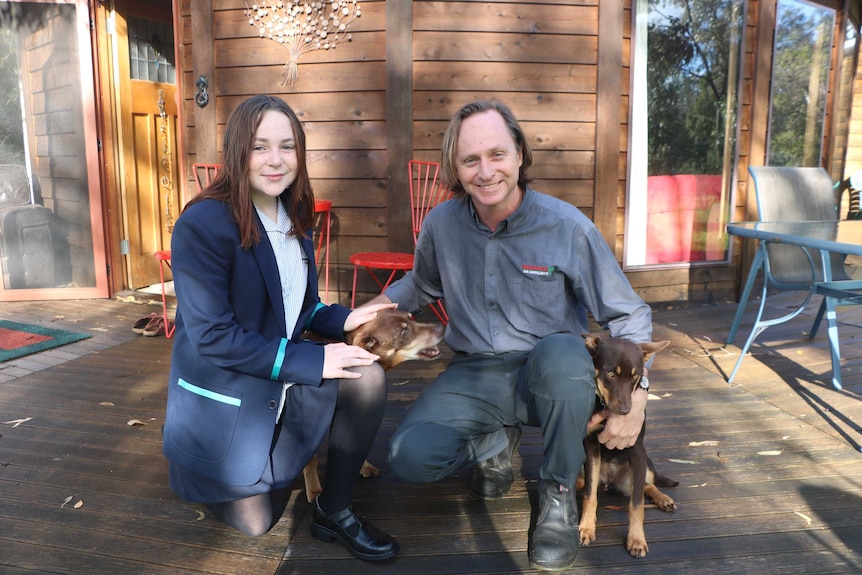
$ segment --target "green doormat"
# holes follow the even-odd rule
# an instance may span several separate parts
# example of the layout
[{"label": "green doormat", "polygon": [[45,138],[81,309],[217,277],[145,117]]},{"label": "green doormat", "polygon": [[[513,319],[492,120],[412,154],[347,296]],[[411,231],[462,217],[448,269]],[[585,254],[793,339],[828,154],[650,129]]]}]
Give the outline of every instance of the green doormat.
[{"label": "green doormat", "polygon": [[90,338],[92,335],[9,321],[0,320],[0,362],[6,361],[85,339]]}]

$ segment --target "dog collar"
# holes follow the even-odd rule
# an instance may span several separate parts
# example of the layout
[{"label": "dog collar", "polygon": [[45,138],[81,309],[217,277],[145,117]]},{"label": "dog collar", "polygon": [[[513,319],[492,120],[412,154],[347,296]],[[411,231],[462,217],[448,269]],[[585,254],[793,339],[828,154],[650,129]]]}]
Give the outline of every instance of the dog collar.
[{"label": "dog collar", "polygon": [[642,376],[639,381],[639,385],[642,389],[647,390],[649,390],[649,381],[647,377],[646,376]]}]

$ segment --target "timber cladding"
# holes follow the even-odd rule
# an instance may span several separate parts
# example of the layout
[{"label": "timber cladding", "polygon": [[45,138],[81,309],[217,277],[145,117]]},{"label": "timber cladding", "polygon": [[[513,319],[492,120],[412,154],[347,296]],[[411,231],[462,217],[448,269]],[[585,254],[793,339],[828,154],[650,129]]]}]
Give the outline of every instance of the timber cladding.
[{"label": "timber cladding", "polygon": [[[522,123],[534,152],[533,187],[576,205],[594,220],[621,258],[625,190],[631,15],[631,1],[619,0],[515,2],[360,0],[361,16],[350,25],[351,41],[342,41],[335,49],[309,51],[299,58],[297,82],[292,87],[279,85],[289,51],[250,26],[243,0],[212,0],[211,20],[191,22],[192,4],[186,0],[180,3],[182,86],[187,163],[218,161],[220,142],[205,136],[196,142],[196,132],[221,134],[231,110],[248,95],[264,92],[281,96],[297,111],[308,135],[308,164],[317,197],[333,202],[330,301],[349,302],[353,270],[348,257],[358,251],[412,250],[405,166],[408,159],[439,160],[443,132],[451,115],[463,104],[478,98],[496,97],[509,105]],[[194,104],[195,83],[203,72],[209,76],[210,112],[203,112]],[[379,290],[363,272],[356,301],[364,301]],[[203,117],[207,127],[194,125]]]}]

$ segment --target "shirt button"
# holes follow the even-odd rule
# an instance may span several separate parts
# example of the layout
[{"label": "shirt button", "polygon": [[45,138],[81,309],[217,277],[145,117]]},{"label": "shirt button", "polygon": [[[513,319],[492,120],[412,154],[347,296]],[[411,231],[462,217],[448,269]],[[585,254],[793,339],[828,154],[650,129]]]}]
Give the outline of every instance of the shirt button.
[{"label": "shirt button", "polygon": [[268,404],[269,408],[271,409],[275,409],[277,406],[277,402],[274,400],[270,400]]},{"label": "shirt button", "polygon": [[491,301],[489,303],[488,301],[488,306],[492,308],[495,307],[495,302]]}]

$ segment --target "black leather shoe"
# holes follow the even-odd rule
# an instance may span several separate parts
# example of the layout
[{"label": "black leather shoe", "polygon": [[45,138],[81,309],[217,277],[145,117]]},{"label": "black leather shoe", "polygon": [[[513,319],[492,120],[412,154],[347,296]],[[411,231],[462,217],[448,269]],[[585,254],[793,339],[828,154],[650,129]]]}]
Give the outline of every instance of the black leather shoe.
[{"label": "black leather shoe", "polygon": [[311,533],[314,538],[326,542],[331,542],[336,539],[342,542],[355,557],[369,561],[380,561],[390,559],[398,552],[398,544],[393,538],[371,525],[363,516],[354,514],[351,506],[337,513],[327,516],[321,509],[317,500],[315,499],[311,525]]},{"label": "black leather shoe", "polygon": [[495,499],[504,496],[509,490],[514,480],[514,473],[512,467],[513,458],[518,449],[522,433],[520,427],[515,426],[504,428],[509,441],[508,446],[500,453],[480,463],[475,467],[471,479],[470,488],[472,495],[480,499]]},{"label": "black leather shoe", "polygon": [[540,509],[535,528],[529,541],[528,552],[531,565],[539,569],[548,570],[558,570],[571,567],[576,560],[579,549],[578,513],[574,489],[569,489],[551,480],[541,480],[540,485]]}]

